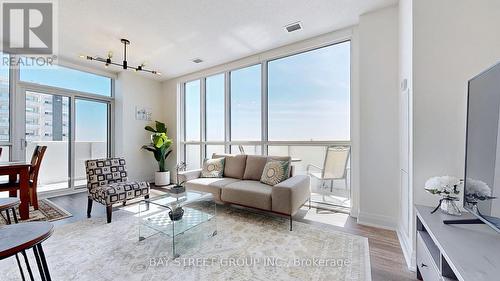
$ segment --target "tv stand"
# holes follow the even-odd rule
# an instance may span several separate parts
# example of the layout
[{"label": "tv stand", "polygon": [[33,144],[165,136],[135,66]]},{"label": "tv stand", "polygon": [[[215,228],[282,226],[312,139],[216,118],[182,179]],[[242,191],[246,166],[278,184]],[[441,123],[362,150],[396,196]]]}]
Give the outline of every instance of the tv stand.
[{"label": "tv stand", "polygon": [[456,219],[454,220],[443,220],[443,223],[448,225],[457,224],[484,224],[484,222],[482,220],[478,219]]},{"label": "tv stand", "polygon": [[499,280],[500,272],[500,236],[495,230],[484,224],[478,224],[477,218],[470,214],[462,214],[462,219],[439,212],[431,214],[433,208],[416,205],[416,260],[417,278],[426,281],[436,281],[441,280],[450,281],[454,280],[467,281],[484,281]]}]

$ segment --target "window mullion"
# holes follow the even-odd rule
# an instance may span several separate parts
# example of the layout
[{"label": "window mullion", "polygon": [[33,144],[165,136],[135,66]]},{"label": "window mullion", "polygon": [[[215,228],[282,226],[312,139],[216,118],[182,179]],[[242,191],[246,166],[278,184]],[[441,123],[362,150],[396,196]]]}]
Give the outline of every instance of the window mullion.
[{"label": "window mullion", "polygon": [[262,145],[261,148],[261,152],[264,156],[268,154],[267,144],[268,138],[268,88],[267,61],[261,62],[261,131],[262,129],[261,136]]},{"label": "window mullion", "polygon": [[225,72],[224,75],[224,100],[225,104],[224,109],[224,121],[225,131],[224,129],[225,135],[225,151],[226,153],[230,153],[230,147],[229,143],[231,140],[231,100],[230,79],[230,72]]},{"label": "window mullion", "polygon": [[202,163],[205,158],[206,158],[206,152],[205,154],[206,148],[205,144],[206,138],[206,78],[202,78],[201,80],[200,78],[200,147],[200,159]]}]

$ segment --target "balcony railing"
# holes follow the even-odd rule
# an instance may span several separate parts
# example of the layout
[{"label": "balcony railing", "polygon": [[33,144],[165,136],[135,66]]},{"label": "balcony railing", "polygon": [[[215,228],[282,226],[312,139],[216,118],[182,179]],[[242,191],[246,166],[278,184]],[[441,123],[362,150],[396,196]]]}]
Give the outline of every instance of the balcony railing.
[{"label": "balcony railing", "polygon": [[[45,191],[64,188],[68,188],[69,174],[69,143],[66,141],[33,141],[28,143],[26,151],[26,159],[30,159],[33,151],[36,145],[48,146],[39,172],[39,191]],[[75,141],[75,161],[74,159],[75,186],[86,183],[85,164],[85,160],[100,158],[105,158],[107,154],[107,143],[102,141]]]}]

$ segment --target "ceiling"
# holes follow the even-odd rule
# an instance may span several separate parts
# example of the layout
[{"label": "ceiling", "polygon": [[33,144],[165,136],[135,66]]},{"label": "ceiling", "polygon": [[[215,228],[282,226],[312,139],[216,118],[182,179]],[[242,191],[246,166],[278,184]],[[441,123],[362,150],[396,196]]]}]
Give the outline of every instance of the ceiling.
[{"label": "ceiling", "polygon": [[[155,78],[162,80],[179,76],[312,37],[355,24],[361,14],[394,4],[398,0],[202,0],[69,0],[59,1],[59,33],[59,56],[66,61],[97,67],[105,67],[97,63],[79,59],[79,55],[106,56],[109,50],[114,54],[113,60],[122,60],[122,47],[119,38],[127,38],[132,42],[128,51],[129,65],[147,64],[147,68],[159,70],[163,75]],[[300,20],[304,26],[302,30],[291,33],[284,32],[284,26]],[[196,58],[202,58],[204,62],[196,64],[191,61]]]}]

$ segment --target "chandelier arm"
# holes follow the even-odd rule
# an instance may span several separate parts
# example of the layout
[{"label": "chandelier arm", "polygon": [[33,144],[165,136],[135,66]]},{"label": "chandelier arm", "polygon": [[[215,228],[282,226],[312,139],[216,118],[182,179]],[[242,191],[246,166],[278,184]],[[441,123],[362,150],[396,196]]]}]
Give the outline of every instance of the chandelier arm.
[{"label": "chandelier arm", "polygon": [[136,67],[130,66],[128,66],[127,57],[127,45],[130,44],[130,41],[126,39],[121,39],[121,43],[122,42],[124,46],[123,61],[121,64],[114,62],[111,61],[111,58],[108,52],[108,58],[106,59],[98,57],[84,56],[80,56],[81,58],[85,58],[88,60],[93,60],[101,62],[106,64],[107,65],[113,65],[122,67],[124,69],[128,69],[128,68],[132,69],[136,71],[142,71],[150,73],[157,75],[161,75],[161,73],[154,70],[145,69],[142,64]]}]

